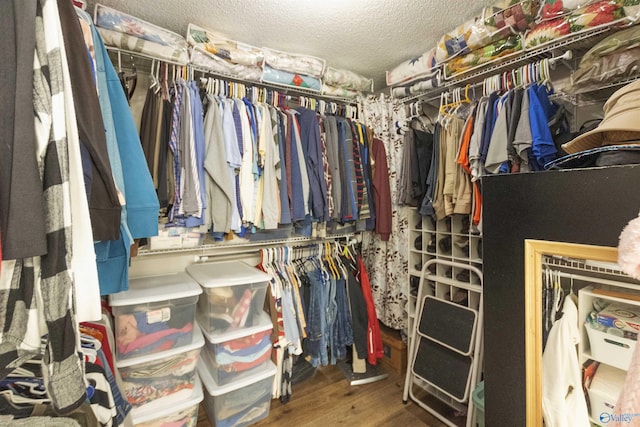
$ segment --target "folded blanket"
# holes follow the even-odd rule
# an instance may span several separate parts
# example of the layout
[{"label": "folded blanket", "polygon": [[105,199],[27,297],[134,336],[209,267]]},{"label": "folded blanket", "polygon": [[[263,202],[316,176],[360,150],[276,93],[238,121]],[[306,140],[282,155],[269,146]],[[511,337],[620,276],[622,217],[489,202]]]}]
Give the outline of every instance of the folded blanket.
[{"label": "folded blanket", "polygon": [[635,26],[610,35],[592,47],[581,59],[578,68],[571,74],[571,85],[567,88],[568,92],[572,93],[589,88],[597,88],[607,83],[635,75],[640,67],[640,28]]},{"label": "folded blanket", "polygon": [[262,82],[272,83],[306,89],[314,91],[320,92],[322,88],[322,83],[320,79],[310,76],[275,69],[267,65],[263,67]]},{"label": "folded blanket", "polygon": [[491,7],[483,9],[481,14],[459,26],[454,30],[442,36],[436,47],[435,56],[438,64],[454,56],[464,54],[488,45],[496,41],[507,38],[511,34],[522,32],[533,26],[538,13],[539,5],[539,0],[526,0],[522,1],[504,0]]},{"label": "folded blanket", "polygon": [[348,98],[355,98],[359,96],[360,92],[348,89],[342,87],[338,87],[330,85],[323,83],[322,88],[322,94],[324,95],[337,97]]},{"label": "folded blanket", "polygon": [[143,20],[100,4],[96,4],[94,22],[97,27],[122,33],[144,40],[166,46],[170,46],[178,49],[187,47],[186,40],[180,35],[162,28]]},{"label": "folded blanket", "polygon": [[392,97],[396,98],[400,98],[417,94],[433,88],[439,86],[439,74],[428,78],[424,80],[412,81],[410,85],[397,87],[393,87],[391,90]]},{"label": "folded blanket", "polygon": [[455,74],[461,73],[488,62],[514,53],[518,51],[522,50],[522,40],[520,35],[514,34],[502,40],[497,41],[489,45],[474,51],[468,54],[454,58],[445,64],[445,77],[448,78]]},{"label": "folded blanket", "polygon": [[105,45],[116,47],[121,49],[148,55],[152,57],[186,65],[189,61],[188,51],[186,47],[179,47],[164,45],[153,42],[124,33],[103,28],[96,27],[102,37]]},{"label": "folded blanket", "polygon": [[436,49],[432,47],[432,49],[415,58],[413,58],[403,62],[392,70],[386,72],[386,83],[388,86],[403,85],[413,81],[431,76],[437,72],[435,53]]},{"label": "folded blanket", "polygon": [[337,88],[342,88],[350,91],[365,92],[373,92],[373,79],[367,78],[352,71],[343,69],[338,69],[331,67],[327,67],[323,77],[323,84]]},{"label": "folded blanket", "polygon": [[275,69],[281,70],[296,74],[304,74],[313,77],[319,78],[323,76],[326,64],[324,60],[319,58],[303,55],[283,52],[267,48],[261,48],[264,55],[265,64]]},{"label": "folded blanket", "polygon": [[260,49],[250,45],[232,40],[221,34],[198,26],[190,23],[187,30],[187,42],[192,46],[201,48],[201,52],[210,54],[233,64],[243,65],[249,67],[257,67],[263,62],[263,55]]},{"label": "folded blanket", "polygon": [[201,46],[195,46],[192,50],[190,63],[195,66],[204,68],[214,73],[231,76],[244,80],[258,82],[261,80],[262,70],[259,66],[250,66],[232,63],[209,53]]}]

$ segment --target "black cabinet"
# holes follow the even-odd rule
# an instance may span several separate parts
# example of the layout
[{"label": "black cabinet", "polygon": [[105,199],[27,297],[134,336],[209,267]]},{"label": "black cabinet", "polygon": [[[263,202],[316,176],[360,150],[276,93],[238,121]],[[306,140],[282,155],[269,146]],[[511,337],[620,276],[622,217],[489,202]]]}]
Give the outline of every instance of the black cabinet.
[{"label": "black cabinet", "polygon": [[483,176],[483,189],[484,337],[485,421],[487,427],[525,426],[525,390],[524,239],[534,239],[617,247],[620,233],[629,220],[636,217],[640,208],[640,165],[565,171],[553,171],[525,174]]}]

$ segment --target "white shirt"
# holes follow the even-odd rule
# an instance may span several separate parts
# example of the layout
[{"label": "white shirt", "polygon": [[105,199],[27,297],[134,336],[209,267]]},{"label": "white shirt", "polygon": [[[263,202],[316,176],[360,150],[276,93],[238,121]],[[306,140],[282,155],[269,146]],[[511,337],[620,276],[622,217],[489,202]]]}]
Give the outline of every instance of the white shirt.
[{"label": "white shirt", "polygon": [[546,427],[581,427],[590,425],[586,402],[582,388],[581,369],[578,359],[576,347],[580,339],[577,308],[571,298],[567,297],[564,302],[563,309],[563,316],[552,326],[542,358],[542,396],[543,416]]}]

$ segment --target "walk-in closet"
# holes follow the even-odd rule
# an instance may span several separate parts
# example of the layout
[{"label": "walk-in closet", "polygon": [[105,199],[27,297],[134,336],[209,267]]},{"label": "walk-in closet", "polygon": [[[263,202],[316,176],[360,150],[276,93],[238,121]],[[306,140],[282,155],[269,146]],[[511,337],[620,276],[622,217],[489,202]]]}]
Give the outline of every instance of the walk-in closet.
[{"label": "walk-in closet", "polygon": [[290,1],[2,0],[0,8],[0,222],[0,426],[102,427],[385,426],[476,427],[640,427],[640,194],[640,6],[637,0]]}]

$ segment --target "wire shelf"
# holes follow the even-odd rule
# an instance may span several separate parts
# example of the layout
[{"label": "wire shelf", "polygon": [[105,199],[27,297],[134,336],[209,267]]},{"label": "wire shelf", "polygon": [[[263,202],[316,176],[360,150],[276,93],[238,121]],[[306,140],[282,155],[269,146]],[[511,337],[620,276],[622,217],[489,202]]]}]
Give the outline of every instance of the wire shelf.
[{"label": "wire shelf", "polygon": [[127,57],[142,59],[149,62],[149,66],[141,69],[147,72],[151,71],[151,62],[156,61],[179,67],[186,67],[191,76],[194,72],[199,72],[208,76],[217,77],[221,79],[233,82],[245,84],[247,86],[255,86],[279,91],[287,95],[303,96],[333,102],[350,105],[358,105],[360,98],[352,98],[340,97],[322,94],[321,92],[274,83],[238,78],[240,77],[234,75],[211,70],[205,67],[197,66],[187,62],[183,63],[155,57],[143,53],[131,51],[109,46],[105,47],[111,55],[113,63],[115,60],[120,62]]},{"label": "wire shelf", "polygon": [[106,46],[107,51],[117,57],[121,57],[126,56],[135,57],[149,61],[157,61],[162,62],[169,65],[179,66],[180,67],[188,65],[188,62],[182,62],[174,61],[166,59],[159,58],[139,52],[131,51],[111,46]]},{"label": "wire shelf", "polygon": [[359,99],[355,98],[348,98],[325,95],[320,92],[311,90],[273,83],[269,83],[260,81],[248,80],[244,80],[232,75],[218,72],[199,66],[189,64],[188,66],[191,70],[205,74],[210,76],[217,77],[235,82],[242,83],[249,86],[256,86],[280,91],[286,94],[291,94],[299,96],[305,96],[339,103],[356,105]]},{"label": "wire shelf", "polygon": [[563,38],[550,41],[542,45],[520,51],[516,54],[512,54],[478,66],[460,73],[445,78],[439,86],[422,93],[398,99],[400,103],[406,103],[421,99],[428,102],[437,99],[442,92],[454,87],[462,87],[468,84],[479,85],[484,78],[510,70],[526,64],[553,57],[559,49],[567,49],[580,50],[592,46],[596,38],[612,31],[614,27],[609,24],[570,34]]},{"label": "wire shelf", "polygon": [[620,270],[618,264],[606,262],[596,261],[551,255],[545,255],[543,258],[543,265],[550,267],[555,267],[563,269],[569,269],[574,271],[594,274],[592,273],[602,274],[610,276],[614,276],[620,278],[631,279],[628,275]]},{"label": "wire shelf", "polygon": [[200,255],[206,255],[222,253],[243,253],[256,251],[260,249],[276,246],[291,246],[298,247],[320,243],[329,242],[334,240],[356,238],[356,233],[341,233],[339,234],[329,234],[325,237],[291,237],[284,239],[272,239],[253,241],[240,238],[235,240],[212,243],[208,243],[195,247],[188,247],[154,250],[142,248],[138,251],[138,256],[149,256],[166,254],[187,253],[196,253]]}]

